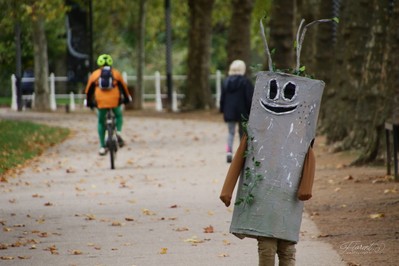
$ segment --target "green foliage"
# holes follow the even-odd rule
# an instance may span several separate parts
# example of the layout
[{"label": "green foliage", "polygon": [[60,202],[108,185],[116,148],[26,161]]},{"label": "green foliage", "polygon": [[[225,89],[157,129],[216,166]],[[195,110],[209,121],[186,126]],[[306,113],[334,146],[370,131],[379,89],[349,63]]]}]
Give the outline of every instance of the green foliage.
[{"label": "green foliage", "polygon": [[246,160],[251,160],[253,166],[244,168],[244,174],[243,189],[244,195],[236,200],[235,205],[246,204],[251,205],[255,201],[255,197],[252,192],[255,187],[264,179],[263,175],[258,173],[258,170],[261,166],[261,162],[256,160],[254,156],[254,147],[253,143],[254,141],[254,137],[248,134],[248,121],[243,121],[243,128],[245,133],[248,137],[247,142],[247,150],[245,151],[245,155]]},{"label": "green foliage", "polygon": [[[22,70],[33,66],[33,50],[31,24],[31,20],[40,15],[44,15],[46,19],[46,31],[48,44],[49,72],[55,72],[55,65],[65,57],[66,49],[65,14],[68,10],[64,0],[15,0],[11,1],[0,0],[0,27],[3,31],[0,35],[0,62],[3,71],[0,75],[0,86],[4,88],[10,88],[10,75],[15,72],[15,59],[14,26],[16,21],[20,22],[22,34]],[[93,13],[93,52],[94,58],[102,53],[111,53],[115,61],[115,67],[125,71],[130,75],[135,74],[137,62],[136,48],[137,44],[138,20],[139,13],[138,1],[116,0],[112,1],[92,1]],[[165,54],[166,46],[164,0],[147,1],[146,19],[145,62],[145,74],[152,74],[157,70],[162,72],[166,69]],[[173,74],[187,74],[188,34],[190,26],[188,3],[184,1],[171,1],[172,42],[173,46],[172,55]],[[231,15],[231,1],[215,0],[212,16],[213,32],[211,47],[211,74],[218,69],[224,71],[227,65],[227,37]],[[270,10],[271,0],[254,0],[253,17],[251,28],[252,63],[261,65],[264,61],[263,52],[263,47],[259,32],[258,19]],[[83,8],[88,12],[88,5],[86,0],[74,0]],[[10,90],[1,90],[0,95],[4,96]]]},{"label": "green foliage", "polygon": [[70,134],[68,129],[53,127],[31,123],[32,122],[21,122],[4,120],[0,120],[0,174],[2,174],[6,171],[24,163],[26,161],[42,153],[46,149],[62,141]]}]

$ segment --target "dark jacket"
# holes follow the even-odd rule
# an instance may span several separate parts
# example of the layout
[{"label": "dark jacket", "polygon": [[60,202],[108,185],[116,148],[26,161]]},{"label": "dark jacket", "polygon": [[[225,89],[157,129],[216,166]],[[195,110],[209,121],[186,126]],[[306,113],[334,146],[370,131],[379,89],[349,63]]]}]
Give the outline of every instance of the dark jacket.
[{"label": "dark jacket", "polygon": [[244,76],[240,75],[231,75],[226,78],[222,84],[222,89],[220,101],[220,112],[223,112],[225,122],[238,122],[242,121],[242,117],[248,118],[249,116],[254,88],[250,80]]}]

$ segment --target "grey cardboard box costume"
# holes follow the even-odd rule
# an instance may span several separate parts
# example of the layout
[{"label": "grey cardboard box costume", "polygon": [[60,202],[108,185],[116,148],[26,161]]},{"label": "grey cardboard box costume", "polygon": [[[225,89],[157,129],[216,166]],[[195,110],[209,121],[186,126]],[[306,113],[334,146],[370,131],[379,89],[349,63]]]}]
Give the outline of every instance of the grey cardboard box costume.
[{"label": "grey cardboard box costume", "polygon": [[303,208],[303,202],[298,200],[297,193],[306,155],[312,141],[315,137],[317,119],[324,86],[324,82],[282,73],[270,72],[260,72],[257,77],[251,110],[247,128],[248,138],[246,159],[237,190],[237,196],[230,231],[240,238],[262,236],[277,238],[297,242],[301,223]]},{"label": "grey cardboard box costume", "polygon": [[[231,197],[239,175],[240,175],[230,232],[240,238],[249,237],[256,238],[260,236],[280,239],[294,242],[298,242],[303,210],[303,200],[310,199],[315,169],[315,160],[311,145],[315,137],[318,115],[325,83],[322,81],[285,73],[273,72],[271,58],[261,22],[262,32],[267,53],[269,57],[269,71],[259,72],[257,76],[249,120],[247,124],[247,135],[243,137],[231,164],[222,189],[220,198],[226,206],[230,205]],[[297,37],[297,62],[296,73],[300,71],[300,52],[305,32],[309,26],[321,22],[331,22],[333,19],[315,21],[305,26],[300,39],[299,34],[304,21],[302,20]]]}]

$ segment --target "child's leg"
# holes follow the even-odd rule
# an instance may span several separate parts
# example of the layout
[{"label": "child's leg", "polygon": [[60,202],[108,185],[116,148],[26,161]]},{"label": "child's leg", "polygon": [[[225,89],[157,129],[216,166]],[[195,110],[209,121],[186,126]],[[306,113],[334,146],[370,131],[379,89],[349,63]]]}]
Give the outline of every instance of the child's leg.
[{"label": "child's leg", "polygon": [[235,122],[227,122],[228,130],[227,147],[226,151],[228,152],[232,152],[233,147],[233,143],[235,134]]},{"label": "child's leg", "polygon": [[295,264],[295,254],[296,252],[295,243],[290,241],[282,240],[278,240],[278,244],[277,252],[279,259],[279,265],[282,266],[294,266]]},{"label": "child's leg", "polygon": [[277,250],[277,239],[273,238],[263,237],[258,237],[258,250],[259,262],[259,266],[274,266],[275,264],[275,257]]},{"label": "child's leg", "polygon": [[123,121],[122,107],[121,106],[117,106],[119,107],[113,108],[113,111],[115,115],[115,119],[117,131],[118,132],[120,133],[122,131]]},{"label": "child's leg", "polygon": [[105,109],[97,109],[98,121],[98,132],[100,144],[100,147],[105,147],[105,129],[106,131],[105,124],[107,110]]}]

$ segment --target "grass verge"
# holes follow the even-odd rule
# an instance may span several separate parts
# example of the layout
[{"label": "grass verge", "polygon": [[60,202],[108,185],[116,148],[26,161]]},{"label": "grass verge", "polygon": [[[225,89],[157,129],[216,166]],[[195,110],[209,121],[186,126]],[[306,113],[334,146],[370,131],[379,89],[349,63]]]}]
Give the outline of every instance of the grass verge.
[{"label": "grass verge", "polygon": [[0,120],[0,176],[4,174],[7,171],[14,168],[28,160],[40,154],[49,147],[50,147],[64,140],[69,134],[69,130],[62,128],[36,124],[31,122],[4,120]]}]

